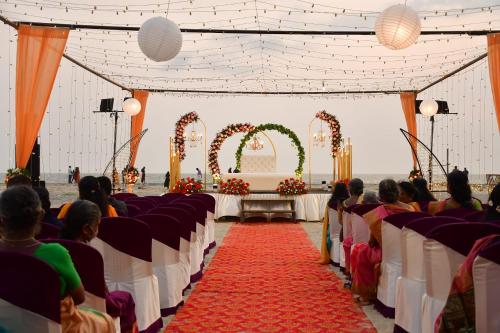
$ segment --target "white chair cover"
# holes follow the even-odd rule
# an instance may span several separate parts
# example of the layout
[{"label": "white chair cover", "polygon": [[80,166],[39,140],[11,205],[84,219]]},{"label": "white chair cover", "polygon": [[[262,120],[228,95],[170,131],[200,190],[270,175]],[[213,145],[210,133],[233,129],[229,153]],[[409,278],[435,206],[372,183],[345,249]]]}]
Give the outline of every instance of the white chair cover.
[{"label": "white chair cover", "polygon": [[500,277],[500,265],[485,258],[478,256],[475,260],[473,266],[473,272],[475,304],[476,333],[483,333],[500,332],[500,285],[499,281]]},{"label": "white chair cover", "polygon": [[425,282],[423,250],[423,243],[426,238],[420,234],[408,228],[403,228],[401,236],[401,257],[402,261],[401,276],[397,279],[396,284],[395,315],[395,324],[411,333],[421,333],[421,301],[425,291]]},{"label": "white chair cover", "polygon": [[330,238],[332,242],[330,250],[330,258],[334,264],[338,265],[340,261],[340,251],[343,251],[343,248],[340,247],[340,234],[341,226],[339,222],[337,210],[328,207],[329,226],[330,232]]},{"label": "white chair cover", "polygon": [[105,278],[109,291],[119,290],[129,292],[132,296],[135,302],[135,310],[139,332],[147,329],[161,318],[160,309],[158,280],[153,273],[153,268],[152,263],[133,257],[114,248],[98,238],[94,238],[90,244],[100,252],[104,260]]},{"label": "white chair cover", "polygon": [[35,332],[38,333],[58,333],[62,332],[60,324],[41,315],[22,308],[17,306],[2,299],[0,299],[0,332],[17,333]]},{"label": "white chair cover", "polygon": [[377,289],[377,299],[386,306],[391,308],[395,308],[395,296],[396,282],[401,273],[402,260],[401,253],[401,243],[402,231],[397,227],[382,220],[381,228],[382,232],[382,251],[381,274]]},{"label": "white chair cover", "polygon": [[424,242],[424,251],[425,293],[422,297],[422,333],[434,333],[434,324],[438,316],[444,307],[447,299],[454,276],[460,265],[465,260],[465,256],[435,240],[427,238]]},{"label": "white chair cover", "polygon": [[[101,312],[106,313],[106,300],[103,298],[95,295],[85,290],[85,299],[84,303],[82,303],[83,306],[91,308],[97,310]],[[113,318],[116,333],[120,333],[121,331],[120,321],[120,317]]]},{"label": "white chair cover", "polygon": [[182,301],[182,292],[184,288],[182,277],[182,269],[180,261],[180,252],[154,239],[152,241],[152,253],[153,267],[154,275],[158,278],[159,289],[160,309],[168,309],[177,307]]},{"label": "white chair cover", "polygon": [[368,243],[368,242],[370,238],[370,233],[368,225],[361,215],[360,217],[359,215],[355,213],[351,213],[350,216],[350,224],[352,229],[353,245],[361,243]]},{"label": "white chair cover", "polygon": [[204,258],[204,247],[205,231],[205,227],[201,224],[197,222],[196,225],[196,232],[191,232],[191,276],[199,275],[201,270],[201,266],[203,262]]},{"label": "white chair cover", "polygon": [[207,215],[205,227],[204,249],[209,249],[211,245],[215,242],[215,228],[214,213],[207,211]]},{"label": "white chair cover", "polygon": [[183,290],[187,288],[190,284],[191,266],[191,242],[189,242],[185,239],[181,238],[180,243],[179,258],[180,270],[180,274],[179,279],[181,282],[181,286],[183,286]]}]

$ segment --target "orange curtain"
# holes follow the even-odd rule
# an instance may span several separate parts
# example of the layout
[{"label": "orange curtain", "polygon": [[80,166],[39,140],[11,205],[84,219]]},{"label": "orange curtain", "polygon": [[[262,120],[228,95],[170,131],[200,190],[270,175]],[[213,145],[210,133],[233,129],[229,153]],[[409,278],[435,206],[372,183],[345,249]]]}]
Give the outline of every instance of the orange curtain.
[{"label": "orange curtain", "polygon": [[[417,137],[416,114],[415,106],[416,96],[416,92],[401,92],[400,95],[401,103],[407,126],[408,132],[416,138]],[[410,142],[413,149],[416,153],[416,143],[417,145],[416,139],[410,138]],[[416,166],[416,157],[412,152],[413,161],[414,165],[414,169]]]},{"label": "orange curtain", "polygon": [[39,27],[26,25],[19,25],[18,30],[17,57],[16,68],[16,166],[22,168],[26,167],[42,122],[65,47],[69,33],[69,29]]},{"label": "orange curtain", "polygon": [[[143,129],[143,125],[146,108],[149,92],[141,90],[133,90],[133,97],[139,101],[141,105],[141,109],[140,113],[132,117],[131,124],[131,139],[140,134]],[[130,165],[134,167],[139,146],[139,142],[133,142],[130,147],[131,151],[131,161]]]},{"label": "orange curtain", "polygon": [[497,120],[497,124],[500,131],[500,36],[499,32],[494,34],[488,34],[487,38],[488,44],[488,60],[489,66],[490,82],[496,113]]}]

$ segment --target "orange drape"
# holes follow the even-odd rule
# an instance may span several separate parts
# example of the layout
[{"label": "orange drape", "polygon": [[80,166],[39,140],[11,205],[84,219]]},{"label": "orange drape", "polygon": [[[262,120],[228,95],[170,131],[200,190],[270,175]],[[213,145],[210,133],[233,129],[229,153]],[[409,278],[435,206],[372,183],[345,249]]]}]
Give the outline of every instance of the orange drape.
[{"label": "orange drape", "polygon": [[500,130],[500,36],[499,32],[494,34],[488,34],[487,38],[488,44],[488,57],[490,80],[490,84],[492,92],[496,113],[498,129]]},{"label": "orange drape", "polygon": [[[408,132],[415,137],[417,137],[416,114],[415,106],[416,96],[416,92],[401,92],[400,95],[401,103],[407,126]],[[416,143],[417,145],[416,139],[411,138],[410,141],[413,149],[416,153]],[[414,165],[414,169],[416,166],[416,157],[412,152],[413,161]]]},{"label": "orange drape", "polygon": [[[140,134],[143,129],[143,125],[146,108],[149,92],[141,90],[133,90],[133,97],[139,101],[141,105],[141,109],[140,113],[132,117],[131,122],[131,139]],[[131,152],[131,161],[130,165],[134,167],[139,146],[139,142],[135,142],[130,146]]]},{"label": "orange drape", "polygon": [[51,28],[24,25],[20,25],[18,29],[17,57],[16,68],[16,166],[22,168],[26,167],[42,122],[65,47],[69,33],[69,29]]}]

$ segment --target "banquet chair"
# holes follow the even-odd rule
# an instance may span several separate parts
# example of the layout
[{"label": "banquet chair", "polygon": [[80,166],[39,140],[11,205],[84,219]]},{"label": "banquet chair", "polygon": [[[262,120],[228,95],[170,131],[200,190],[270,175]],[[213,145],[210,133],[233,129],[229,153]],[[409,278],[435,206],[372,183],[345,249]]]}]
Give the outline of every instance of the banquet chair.
[{"label": "banquet chair", "polygon": [[162,197],[160,196],[156,196],[148,195],[150,196],[146,196],[142,197],[145,198],[154,202],[157,204],[162,202]]},{"label": "banquet chair", "polygon": [[198,193],[191,196],[198,197],[204,200],[206,204],[207,208],[207,221],[206,226],[208,229],[208,238],[207,240],[209,245],[209,249],[216,247],[215,234],[215,218],[216,200],[212,195],[204,193]]},{"label": "banquet chair", "polygon": [[374,204],[363,204],[357,205],[352,209],[351,218],[351,224],[353,241],[353,245],[360,243],[368,243],[370,236],[370,231],[368,223],[364,220],[363,215],[373,210],[382,205],[383,204],[376,203]]},{"label": "banquet chair", "polygon": [[119,290],[130,292],[135,301],[135,309],[138,327],[140,332],[157,332],[163,325],[160,312],[158,280],[153,273],[152,258],[152,240],[150,228],[144,223],[136,219],[124,217],[113,217],[109,218],[102,218],[97,237],[91,241],[91,245],[99,251],[103,257],[106,283],[110,291]]},{"label": "banquet chair", "polygon": [[[351,206],[344,209],[342,213],[342,223],[343,237],[344,241],[347,237],[352,237],[352,231],[351,216],[352,209],[359,205],[356,204]],[[346,256],[350,256],[350,253],[352,246],[348,250],[344,249],[344,247],[343,242],[341,242],[340,246],[341,248],[339,261],[341,262],[339,264],[341,268],[345,268],[346,266]]]},{"label": "banquet chair", "polygon": [[497,282],[500,275],[500,240],[495,240],[480,252],[474,261],[473,266],[473,274],[475,309],[476,332],[481,333],[500,332],[500,304],[499,300],[500,294],[500,284]]},{"label": "banquet chair", "polygon": [[58,238],[61,229],[58,227],[54,225],[46,223],[41,223],[41,225],[40,232],[36,235],[35,239],[49,239]]},{"label": "banquet chair", "polygon": [[340,237],[341,226],[339,222],[337,207],[336,205],[329,206],[328,208],[329,226],[331,243],[330,254],[330,259],[334,266],[340,266],[340,251],[344,250],[341,248]]},{"label": "banquet chair", "polygon": [[401,246],[402,228],[416,219],[430,216],[429,214],[418,212],[406,212],[390,215],[384,218],[381,223],[382,239],[382,252],[381,273],[378,284],[377,291],[377,299],[375,302],[375,308],[386,317],[394,318],[395,312],[395,290],[397,278],[401,275],[402,258],[401,255]]},{"label": "banquet chair", "polygon": [[60,303],[60,283],[58,273],[49,265],[33,256],[10,252],[0,252],[0,266],[2,267],[0,277],[0,332],[19,333],[31,332],[44,333],[56,333],[61,332]]},{"label": "banquet chair", "polygon": [[150,199],[140,198],[133,198],[125,201],[126,205],[134,205],[138,207],[141,211],[142,213],[146,213],[150,210],[156,207],[156,203]]},{"label": "banquet chair", "polygon": [[208,204],[201,198],[197,196],[189,196],[183,201],[195,205],[196,209],[200,211],[199,214],[200,214],[199,218],[203,221],[203,231],[200,228],[200,232],[203,232],[203,245],[202,248],[205,256],[209,250],[209,242],[208,240],[209,236],[209,232],[207,224],[208,222],[207,217],[208,219]]},{"label": "banquet chair", "polygon": [[180,256],[182,225],[175,219],[166,215],[155,214],[137,215],[135,218],[145,223],[150,227],[152,238],[152,253],[153,271],[158,280],[159,287],[160,305],[161,313],[163,317],[176,313],[178,307],[183,302],[182,293],[185,286],[183,284],[183,269],[189,269],[189,267],[183,267]]},{"label": "banquet chair", "polygon": [[403,227],[401,239],[401,256],[402,260],[401,275],[397,278],[396,285],[395,316],[395,323],[394,332],[400,332],[421,333],[421,299],[425,292],[424,256],[423,249],[424,240],[426,239],[426,234],[441,225],[465,222],[464,220],[450,217],[426,217],[414,220]]},{"label": "banquet chair", "polygon": [[467,222],[449,225],[444,225],[436,228],[426,235],[427,239],[424,242],[424,263],[425,285],[425,293],[422,298],[422,333],[433,333],[435,321],[445,305],[455,273],[463,262],[477,240],[492,234],[500,233],[500,227],[491,224],[483,223],[472,223]]},{"label": "banquet chair", "polygon": [[468,215],[472,213],[476,212],[476,210],[470,208],[466,208],[460,207],[462,208],[447,209],[439,212],[434,215],[437,216],[443,216],[460,218],[464,218]]},{"label": "banquet chair", "polygon": [[[200,256],[198,248],[199,248],[196,237],[196,218],[192,211],[184,209],[175,205],[168,207],[156,207],[147,214],[154,214],[167,215],[172,217],[179,221],[183,227],[187,230],[188,236],[183,237],[184,241],[181,240],[180,261],[188,265],[187,274],[183,276],[184,280],[183,285],[183,291],[190,288],[191,282],[192,268],[193,266],[192,261],[196,260],[199,264],[202,259],[202,253]],[[197,270],[195,274],[199,274]]]},{"label": "banquet chair", "polygon": [[483,211],[475,211],[473,212],[468,214],[463,218],[467,221],[472,222],[478,222],[482,221],[485,214],[485,212]]},{"label": "banquet chair", "polygon": [[186,196],[185,194],[172,192],[170,193],[166,193],[161,196],[162,200],[163,200],[176,201],[174,200],[185,198]]},{"label": "banquet chair", "polygon": [[126,199],[138,197],[136,194],[132,193],[124,192],[119,192],[121,193],[117,193],[110,195],[113,197],[118,200],[125,201]]},{"label": "banquet chair", "polygon": [[128,213],[128,217],[134,217],[138,215],[143,214],[142,210],[137,206],[133,204],[126,204],[127,209]]}]

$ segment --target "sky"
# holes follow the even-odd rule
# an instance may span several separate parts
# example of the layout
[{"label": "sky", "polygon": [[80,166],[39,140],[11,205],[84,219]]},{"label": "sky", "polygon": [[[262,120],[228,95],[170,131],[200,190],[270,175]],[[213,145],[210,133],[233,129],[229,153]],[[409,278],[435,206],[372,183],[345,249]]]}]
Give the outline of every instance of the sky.
[{"label": "sky", "polygon": [[[156,64],[141,58],[134,36],[97,36],[98,32],[71,31],[66,52],[131,87],[177,88],[240,89],[269,91],[298,90],[318,91],[323,84],[329,90],[379,87],[401,89],[420,87],[486,50],[486,37],[459,37],[437,41],[438,37],[422,37],[419,43],[401,52],[388,50],[378,45],[374,37],[356,38],[347,36],[334,41],[300,37],[286,38],[250,36],[244,41],[228,38],[184,34],[183,49],[177,58],[166,64]],[[218,96],[152,93],[149,98],[144,125],[148,130],[141,144],[136,163],[152,172],[164,173],[168,166],[169,137],[173,135],[175,122],[184,114],[195,110],[207,126],[208,146],[216,133],[229,124],[239,122],[282,124],[297,133],[306,151],[305,173],[311,156],[312,173],[330,173],[333,166],[328,147],[308,149],[309,124],[317,111],[325,110],[338,118],[343,136],[351,138],[353,145],[353,173],[358,174],[407,174],[413,165],[408,145],[399,130],[406,127],[398,95],[332,95],[325,98],[262,96]],[[100,80],[63,59],[40,134],[43,172],[66,172],[67,165],[80,165],[83,172],[101,172],[111,157],[112,123],[106,116],[91,113],[98,108],[100,98],[114,97],[116,107],[127,93]],[[495,123],[486,63],[482,62],[471,71],[452,78],[418,97],[445,98],[460,115],[437,121],[436,139],[439,158],[445,159],[445,147],[452,148],[451,163],[469,167],[472,173],[500,173],[500,142],[497,129],[490,125]],[[200,9],[201,1],[194,0],[192,16],[186,13],[184,1],[172,2],[169,17],[184,27],[200,27],[206,21],[205,27],[224,27],[223,20],[240,19],[239,28],[274,27],[279,16],[288,17],[285,12],[264,11],[265,3],[248,1],[244,4],[237,2],[225,12],[222,6],[217,14]],[[14,147],[15,53],[16,32],[2,24],[0,28],[1,45],[8,46],[0,49],[0,156],[0,171],[13,166]],[[288,23],[294,29],[303,22],[309,22],[305,29],[334,29],[327,24],[370,27],[378,15],[367,11],[380,11],[394,3],[387,1],[320,1],[315,8],[330,4],[332,13],[342,8],[363,9],[366,19],[339,16],[339,22],[320,13],[293,14]],[[114,15],[108,12],[91,14],[71,9],[67,17],[60,8],[26,8],[29,18],[15,12],[11,3],[1,3],[2,15],[18,20],[47,21],[46,17],[73,20],[76,13],[79,21],[87,22],[139,25],[145,19],[157,14],[145,12],[143,17],[133,13]],[[287,138],[275,133],[268,133],[277,149],[277,172],[293,172],[297,163],[296,152]],[[420,11],[500,5],[500,1],[409,1],[409,5]],[[442,17],[422,21],[423,28],[460,22],[483,22],[469,27],[478,28],[498,27],[494,10],[484,23],[480,13],[454,19]],[[222,171],[234,165],[234,153],[243,135],[235,135],[224,144],[219,155]],[[192,172],[203,165],[203,147],[188,148],[186,158],[182,165],[183,172]],[[127,140],[130,120],[124,115],[120,120],[118,136],[119,145]],[[417,115],[422,140],[428,143],[429,131],[428,121]],[[245,8],[251,4],[257,6],[258,21],[249,14],[235,14],[234,8]],[[310,6],[313,2],[288,0],[289,7]],[[312,133],[319,130],[320,124],[317,120],[312,123]],[[333,49],[333,56],[326,57],[327,48]],[[262,154],[271,153],[266,142]],[[109,1],[98,5],[119,5]],[[127,1],[130,6],[141,1]],[[38,1],[41,5],[54,2]],[[195,130],[203,131],[198,123]],[[401,61],[406,55],[408,63]]]}]

